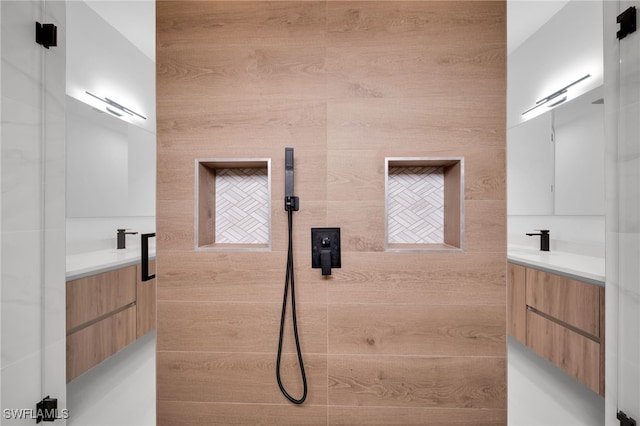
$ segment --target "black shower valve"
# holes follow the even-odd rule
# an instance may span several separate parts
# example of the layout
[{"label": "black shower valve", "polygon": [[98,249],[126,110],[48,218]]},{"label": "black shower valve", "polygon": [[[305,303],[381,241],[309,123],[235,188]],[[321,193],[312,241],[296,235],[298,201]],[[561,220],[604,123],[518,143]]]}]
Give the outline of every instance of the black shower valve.
[{"label": "black shower valve", "polygon": [[331,268],[341,268],[340,228],[311,228],[312,250],[312,268],[321,268],[323,277],[331,275]]}]

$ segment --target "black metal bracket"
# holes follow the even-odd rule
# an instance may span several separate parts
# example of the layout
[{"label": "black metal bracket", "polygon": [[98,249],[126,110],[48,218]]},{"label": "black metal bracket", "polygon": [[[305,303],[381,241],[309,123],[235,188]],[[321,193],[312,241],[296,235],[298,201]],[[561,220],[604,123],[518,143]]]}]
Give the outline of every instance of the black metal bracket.
[{"label": "black metal bracket", "polygon": [[625,10],[624,12],[617,16],[617,21],[620,25],[620,28],[617,34],[618,41],[624,38],[628,35],[636,31],[636,7],[632,6]]},{"label": "black metal bracket", "polygon": [[57,29],[56,25],[52,24],[41,24],[38,22],[36,22],[36,43],[37,43],[48,49],[52,46],[57,46]]},{"label": "black metal bracket", "polygon": [[624,412],[620,411],[617,414],[617,418],[620,422],[620,426],[636,426],[636,421],[632,418],[628,417]]},{"label": "black metal bracket", "polygon": [[286,196],[285,199],[285,203],[284,208],[285,206],[285,211],[291,211],[289,210],[295,211],[299,211],[299,197],[295,196]]},{"label": "black metal bracket", "polygon": [[58,409],[57,398],[52,398],[48,396],[39,401],[36,405],[36,423],[39,423],[43,421],[48,422],[52,422],[57,419]]}]

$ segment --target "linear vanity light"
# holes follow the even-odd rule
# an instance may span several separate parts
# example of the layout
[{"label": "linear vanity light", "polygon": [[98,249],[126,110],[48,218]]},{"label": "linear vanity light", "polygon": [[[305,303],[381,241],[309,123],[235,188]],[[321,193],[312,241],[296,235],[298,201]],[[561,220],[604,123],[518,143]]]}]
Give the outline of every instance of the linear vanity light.
[{"label": "linear vanity light", "polygon": [[566,86],[547,96],[537,101],[535,105],[531,108],[522,113],[523,116],[537,108],[548,103],[549,102],[554,101],[546,106],[549,108],[551,108],[560,104],[567,100],[566,94],[569,88],[577,84],[590,77],[589,73]]},{"label": "linear vanity light", "polygon": [[106,97],[102,98],[86,90],[85,93],[107,104],[106,110],[110,113],[118,117],[122,117],[123,113],[125,113],[131,116],[136,116],[146,120],[148,118],[118,103]]}]

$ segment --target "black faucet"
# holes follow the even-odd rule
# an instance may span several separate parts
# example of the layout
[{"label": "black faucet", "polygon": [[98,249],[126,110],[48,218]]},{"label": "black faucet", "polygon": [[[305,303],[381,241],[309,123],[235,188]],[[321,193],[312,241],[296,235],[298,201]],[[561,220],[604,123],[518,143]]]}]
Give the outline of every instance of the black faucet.
[{"label": "black faucet", "polygon": [[549,230],[539,230],[540,233],[526,233],[527,236],[540,236],[540,251],[549,251],[549,240],[550,242],[549,234]]},{"label": "black faucet", "polygon": [[125,249],[126,247],[126,243],[125,236],[128,234],[134,235],[138,233],[136,232],[126,232],[126,229],[117,229],[117,249]]}]

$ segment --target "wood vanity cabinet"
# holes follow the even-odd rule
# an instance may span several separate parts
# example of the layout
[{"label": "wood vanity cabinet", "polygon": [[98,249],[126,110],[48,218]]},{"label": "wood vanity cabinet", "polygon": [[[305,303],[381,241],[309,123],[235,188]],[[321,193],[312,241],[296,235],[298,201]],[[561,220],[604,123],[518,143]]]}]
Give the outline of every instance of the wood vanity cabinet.
[{"label": "wood vanity cabinet", "polygon": [[534,268],[508,263],[507,283],[508,305],[508,333],[546,359],[577,379],[592,390],[604,396],[604,326],[604,301],[605,291],[603,287],[554,274]]},{"label": "wood vanity cabinet", "polygon": [[[144,335],[150,331],[156,328],[156,282],[155,278],[146,281],[142,281],[142,276],[141,265],[138,263],[137,268],[136,301],[137,309],[137,336],[138,338]],[[149,261],[149,266],[151,270],[155,270],[155,260]]]},{"label": "wood vanity cabinet", "polygon": [[151,330],[155,328],[155,279],[145,282],[141,281],[140,264],[69,281],[66,284],[66,375],[67,383],[106,359]]}]

